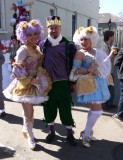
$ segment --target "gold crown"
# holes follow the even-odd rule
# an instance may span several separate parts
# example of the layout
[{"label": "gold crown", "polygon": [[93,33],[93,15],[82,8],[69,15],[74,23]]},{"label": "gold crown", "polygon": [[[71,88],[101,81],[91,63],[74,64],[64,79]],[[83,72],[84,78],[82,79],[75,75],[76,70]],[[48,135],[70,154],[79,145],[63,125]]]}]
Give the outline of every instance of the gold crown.
[{"label": "gold crown", "polygon": [[54,17],[48,17],[46,21],[46,26],[48,27],[52,25],[56,25],[61,26],[61,24],[60,17],[54,16],[56,17],[52,16]]}]

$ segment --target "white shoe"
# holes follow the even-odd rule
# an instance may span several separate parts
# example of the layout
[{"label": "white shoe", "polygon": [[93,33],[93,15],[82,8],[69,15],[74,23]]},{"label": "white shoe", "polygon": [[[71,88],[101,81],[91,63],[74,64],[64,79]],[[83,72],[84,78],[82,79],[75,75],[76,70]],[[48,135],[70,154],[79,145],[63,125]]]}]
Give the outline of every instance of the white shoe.
[{"label": "white shoe", "polygon": [[87,137],[83,131],[82,133],[81,131],[80,136],[82,139],[82,143],[84,146],[89,148],[90,146],[91,148],[90,141],[90,137]]},{"label": "white shoe", "polygon": [[30,140],[28,140],[29,147],[32,151],[33,150],[36,148],[36,144],[35,140],[28,139]]},{"label": "white shoe", "polygon": [[90,137],[89,136],[90,140],[91,141],[97,141],[97,139],[93,136],[93,132],[92,130]]},{"label": "white shoe", "polygon": [[26,132],[28,131],[22,130],[22,135],[23,133],[24,138],[28,139],[28,144],[30,149],[33,150],[36,148],[36,144],[35,140],[30,138],[28,133]]}]

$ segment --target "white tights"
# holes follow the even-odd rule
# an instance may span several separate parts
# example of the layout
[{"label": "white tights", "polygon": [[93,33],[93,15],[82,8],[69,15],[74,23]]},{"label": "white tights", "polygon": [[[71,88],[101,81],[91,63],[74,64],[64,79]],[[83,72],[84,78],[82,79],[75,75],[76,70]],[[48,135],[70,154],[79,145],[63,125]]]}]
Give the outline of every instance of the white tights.
[{"label": "white tights", "polygon": [[90,110],[88,113],[88,116],[86,126],[84,132],[87,137],[89,137],[91,134],[93,127],[95,124],[97,120],[100,116],[102,114],[102,110],[98,111],[94,111]]}]

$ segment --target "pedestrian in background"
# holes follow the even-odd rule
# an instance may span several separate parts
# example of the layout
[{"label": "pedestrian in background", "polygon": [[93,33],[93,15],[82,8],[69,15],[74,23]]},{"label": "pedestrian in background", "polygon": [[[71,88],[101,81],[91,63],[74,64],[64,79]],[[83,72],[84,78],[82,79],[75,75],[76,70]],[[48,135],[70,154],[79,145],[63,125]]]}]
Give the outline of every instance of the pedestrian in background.
[{"label": "pedestrian in background", "polygon": [[41,41],[39,45],[44,55],[44,59],[43,64],[44,62],[44,68],[46,69],[50,76],[52,81],[52,88],[48,95],[49,96],[49,100],[45,103],[44,104],[44,114],[45,120],[48,125],[49,129],[49,133],[46,138],[46,143],[51,143],[55,138],[55,121],[57,114],[58,109],[59,111],[60,117],[62,124],[66,126],[67,130],[67,141],[73,146],[77,145],[76,144],[75,137],[74,139],[72,127],[74,127],[74,122],[71,111],[72,101],[71,93],[70,88],[69,78],[70,68],[71,70],[74,54],[75,56],[76,49],[75,45],[62,36],[61,31],[61,22],[60,17],[56,16],[48,16],[46,20],[47,26],[48,36],[45,41]]},{"label": "pedestrian in background", "polygon": [[[5,61],[4,55],[1,53],[2,51],[0,53],[0,115],[1,117],[5,117],[6,116],[4,102],[4,97],[2,91],[3,91],[2,84],[3,80],[2,71],[2,66]],[[0,50],[1,50],[1,49],[0,48]]]},{"label": "pedestrian in background", "polygon": [[31,149],[35,149],[36,145],[32,129],[33,129],[34,119],[34,112],[33,105],[35,104],[39,104],[43,102],[48,100],[47,92],[51,89],[51,86],[50,79],[46,71],[42,67],[42,62],[43,56],[41,52],[40,53],[40,48],[36,45],[38,41],[42,38],[43,34],[43,28],[41,24],[37,21],[33,20],[28,23],[25,21],[19,23],[16,30],[17,39],[23,44],[17,51],[17,52],[14,64],[13,62],[12,76],[14,79],[10,84],[3,92],[6,98],[10,99],[14,101],[19,102],[22,104],[23,110],[23,127],[22,132],[25,138],[28,138],[28,144],[30,148]]},{"label": "pedestrian in background", "polygon": [[120,97],[118,107],[118,112],[117,113],[113,115],[113,117],[122,121],[123,121],[123,48],[121,48],[114,60],[114,65],[118,67],[118,73],[117,71],[118,75],[118,79],[120,80]]},{"label": "pedestrian in background", "polygon": [[74,75],[76,76],[80,76],[77,81],[76,84],[77,102],[81,103],[85,103],[89,105],[90,107],[90,111],[89,109],[86,125],[84,131],[81,132],[80,135],[82,138],[82,144],[87,147],[90,147],[90,141],[93,140],[97,140],[93,136],[93,128],[98,118],[101,116],[102,112],[102,103],[108,100],[110,96],[106,79],[111,69],[111,63],[109,57],[108,59],[106,53],[101,51],[101,50],[94,48],[99,37],[99,36],[96,28],[92,26],[86,28],[81,27],[76,31],[73,37],[73,42],[74,40],[75,44],[80,45],[81,50],[78,50],[74,58],[72,71],[73,69],[74,71]]},{"label": "pedestrian in background", "polygon": [[111,72],[108,77],[107,79],[109,91],[110,91],[110,98],[107,102],[103,104],[103,109],[106,110],[111,110],[109,109],[114,108],[118,106],[114,105],[114,78],[115,78],[113,74],[114,65],[113,64],[114,58],[117,53],[117,51],[112,49],[113,45],[112,47],[114,40],[114,32],[110,30],[106,30],[104,33],[104,42],[101,47],[102,50],[108,55],[111,60],[112,66]]},{"label": "pedestrian in background", "polygon": [[10,58],[11,66],[14,61],[15,63],[15,59],[16,53],[20,46],[20,42],[17,40],[17,36],[16,35],[12,35],[11,38],[12,46],[10,50]]}]

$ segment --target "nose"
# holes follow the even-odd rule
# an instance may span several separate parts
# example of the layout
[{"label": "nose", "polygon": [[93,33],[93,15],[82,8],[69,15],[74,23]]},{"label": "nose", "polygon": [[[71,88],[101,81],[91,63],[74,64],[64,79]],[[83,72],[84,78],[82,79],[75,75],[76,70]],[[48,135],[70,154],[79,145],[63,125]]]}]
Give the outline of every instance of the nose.
[{"label": "nose", "polygon": [[52,32],[55,32],[55,29],[53,29]]}]

